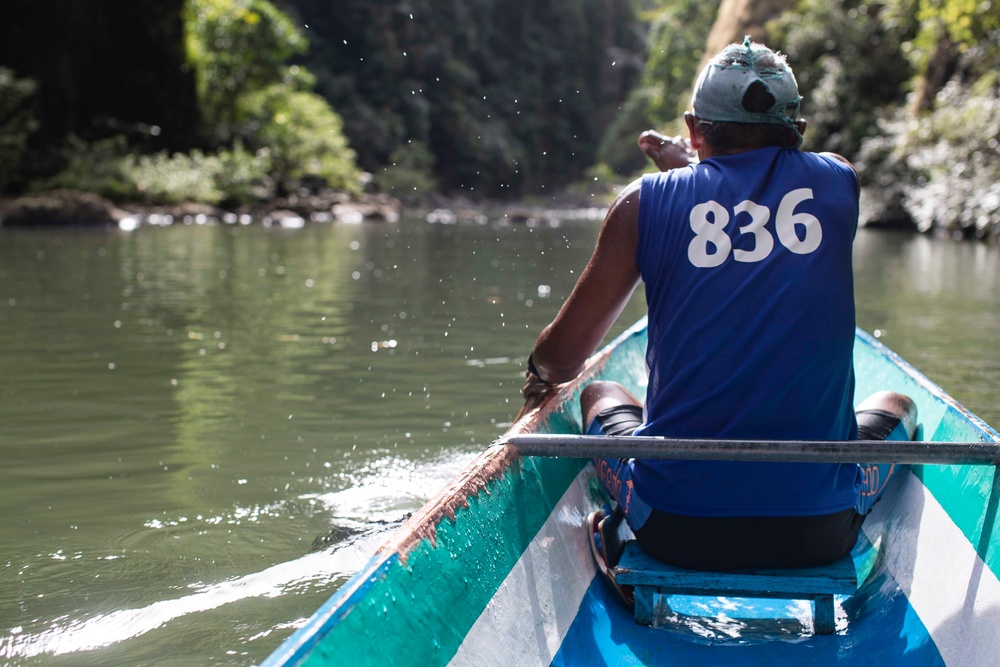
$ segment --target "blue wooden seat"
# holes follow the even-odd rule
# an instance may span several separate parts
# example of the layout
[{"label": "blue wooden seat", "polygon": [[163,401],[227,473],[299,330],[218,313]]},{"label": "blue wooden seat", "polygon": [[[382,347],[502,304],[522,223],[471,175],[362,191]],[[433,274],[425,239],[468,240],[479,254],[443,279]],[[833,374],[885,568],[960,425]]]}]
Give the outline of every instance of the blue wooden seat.
[{"label": "blue wooden seat", "polygon": [[814,633],[829,634],[835,631],[833,594],[853,594],[857,587],[857,577],[854,563],[850,555],[828,566],[796,569],[762,569],[716,572],[690,570],[670,566],[646,554],[634,540],[629,540],[616,569],[616,579],[619,584],[635,586],[635,619],[638,624],[652,625],[655,596],[675,594],[756,598],[807,599],[814,601]]}]

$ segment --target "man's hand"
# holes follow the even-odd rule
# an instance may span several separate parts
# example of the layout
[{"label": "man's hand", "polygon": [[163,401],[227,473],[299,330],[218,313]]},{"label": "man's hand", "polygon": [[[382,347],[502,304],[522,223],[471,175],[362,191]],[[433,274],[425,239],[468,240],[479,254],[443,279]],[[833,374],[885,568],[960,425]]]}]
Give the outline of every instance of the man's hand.
[{"label": "man's hand", "polygon": [[550,394],[555,391],[555,385],[546,382],[542,380],[536,375],[529,371],[525,371],[526,380],[522,392],[525,403],[517,417],[517,419],[526,414],[542,403]]},{"label": "man's hand", "polygon": [[541,404],[556,387],[557,383],[547,381],[542,378],[533,360],[534,352],[529,355],[527,362],[527,369],[525,373],[526,380],[522,391],[522,395],[525,399],[525,403],[515,419],[515,422],[525,414]]},{"label": "man's hand", "polygon": [[649,130],[642,133],[638,139],[639,148],[652,160],[660,171],[666,171],[676,168],[685,167],[697,161],[697,154],[691,146],[688,140],[679,136],[669,137],[653,130]]}]

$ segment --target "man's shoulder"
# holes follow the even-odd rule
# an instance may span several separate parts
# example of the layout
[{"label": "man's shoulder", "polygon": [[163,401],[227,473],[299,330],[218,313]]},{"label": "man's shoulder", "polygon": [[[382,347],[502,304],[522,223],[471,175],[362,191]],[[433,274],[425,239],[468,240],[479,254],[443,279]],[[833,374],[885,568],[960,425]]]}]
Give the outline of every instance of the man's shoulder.
[{"label": "man's shoulder", "polygon": [[854,166],[845,158],[838,154],[830,152],[814,152],[788,149],[782,152],[785,157],[784,170],[791,170],[798,173],[801,178],[832,178],[856,190],[859,188],[859,178]]},{"label": "man's shoulder", "polygon": [[844,157],[836,153],[830,152],[816,152],[798,151],[799,154],[809,159],[826,165],[830,165],[839,169],[847,168],[856,173],[856,170],[851,162]]},{"label": "man's shoulder", "polygon": [[625,226],[634,228],[638,222],[641,200],[641,194],[645,177],[640,177],[632,181],[621,190],[609,209],[605,219],[605,226]]}]

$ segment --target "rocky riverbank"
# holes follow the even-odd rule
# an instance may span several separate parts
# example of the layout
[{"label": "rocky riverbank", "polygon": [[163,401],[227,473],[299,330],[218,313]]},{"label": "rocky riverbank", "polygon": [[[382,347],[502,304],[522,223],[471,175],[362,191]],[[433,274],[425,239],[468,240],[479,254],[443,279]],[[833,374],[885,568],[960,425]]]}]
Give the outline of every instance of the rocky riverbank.
[{"label": "rocky riverbank", "polygon": [[[308,223],[336,222],[354,224],[365,222],[397,222],[402,214],[403,204],[397,199],[384,194],[351,195],[331,191],[316,193],[304,191],[263,204],[227,209],[196,202],[156,206],[116,203],[93,193],[71,190],[56,190],[11,198],[0,198],[0,227],[117,227],[130,230],[145,226],[167,226],[173,224],[257,224],[296,229]],[[588,196],[563,194],[542,200],[519,203],[474,201],[468,198],[433,195],[419,205],[407,207],[431,223],[444,224],[485,224],[491,222],[506,222],[520,224],[555,224],[564,219],[602,219],[608,203]]]},{"label": "rocky riverbank", "polygon": [[[116,203],[93,193],[71,190],[56,190],[11,198],[0,197],[0,227],[117,227],[129,230],[145,226],[168,226],[172,224],[256,224],[286,228],[297,228],[309,223],[326,223],[397,222],[402,214],[403,205],[399,200],[384,194],[351,195],[341,192],[329,191],[317,193],[304,191],[261,204],[231,209],[195,202],[156,206]],[[613,188],[596,196],[564,193],[546,198],[515,203],[474,201],[468,198],[433,195],[419,205],[406,207],[431,223],[444,224],[486,224],[491,222],[552,225],[568,219],[602,219],[613,194]],[[891,211],[869,193],[863,192],[861,226],[872,228],[918,231],[914,221],[903,213]]]},{"label": "rocky riverbank", "polygon": [[401,205],[397,199],[381,194],[350,195],[333,191],[318,193],[303,192],[280,198],[266,204],[239,207],[231,210],[195,202],[161,206],[148,206],[136,204],[118,204],[96,194],[72,190],[56,190],[0,200],[0,226],[15,227],[86,226],[115,226],[131,230],[144,225],[197,224],[215,223],[246,224],[258,223],[271,226],[298,227],[308,221],[321,222],[338,221],[356,223],[366,220],[392,222],[399,220]]}]

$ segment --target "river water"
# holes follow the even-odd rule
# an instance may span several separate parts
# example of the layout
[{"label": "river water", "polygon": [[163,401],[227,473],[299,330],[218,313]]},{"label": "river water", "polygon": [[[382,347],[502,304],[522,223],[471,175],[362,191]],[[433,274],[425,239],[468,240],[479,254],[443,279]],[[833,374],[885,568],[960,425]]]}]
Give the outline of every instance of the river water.
[{"label": "river water", "polygon": [[[583,216],[533,225],[498,222],[445,225],[405,218],[398,224],[312,224],[300,229],[186,225],[121,230],[0,230],[0,569],[0,659],[14,665],[252,665],[263,659],[346,579],[400,520],[416,509],[507,427],[518,408],[522,368],[535,337],[569,291],[594,245],[599,220]],[[1000,250],[980,244],[862,230],[856,246],[858,321],[994,426],[1000,423]],[[615,332],[643,314],[642,298],[636,296]]]}]

